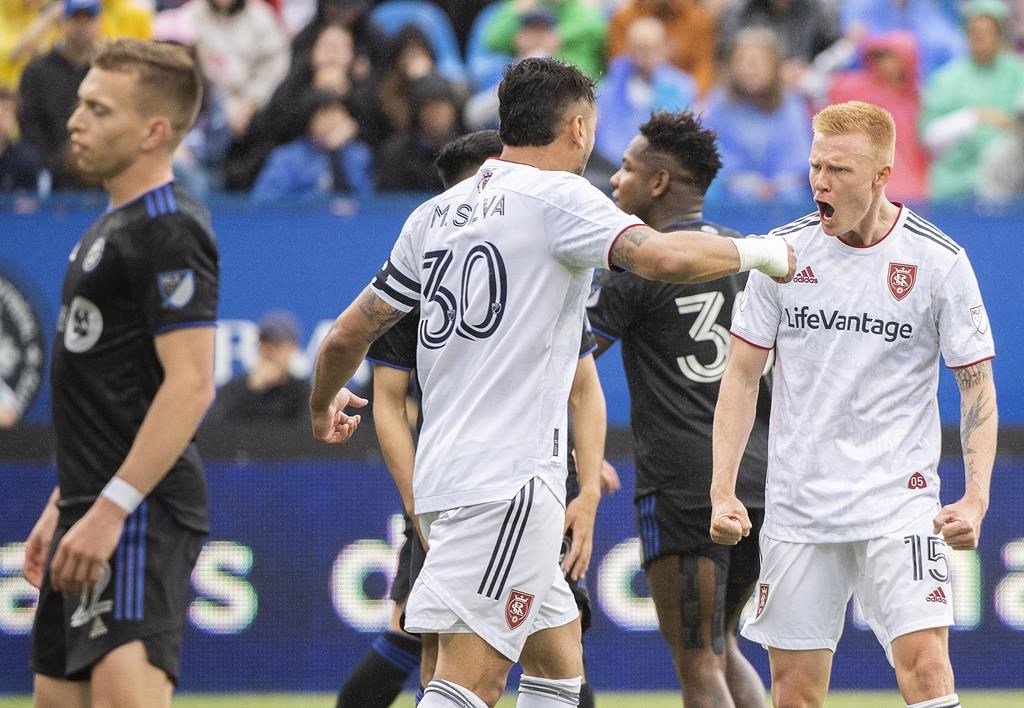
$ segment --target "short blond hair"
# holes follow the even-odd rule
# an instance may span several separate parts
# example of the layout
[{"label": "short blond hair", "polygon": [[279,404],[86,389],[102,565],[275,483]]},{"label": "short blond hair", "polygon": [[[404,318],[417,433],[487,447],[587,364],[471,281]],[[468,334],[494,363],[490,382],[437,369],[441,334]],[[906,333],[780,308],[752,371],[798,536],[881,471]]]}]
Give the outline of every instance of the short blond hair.
[{"label": "short blond hair", "polygon": [[860,101],[850,101],[843,103],[829,105],[813,116],[812,123],[813,130],[816,135],[835,136],[859,133],[867,137],[875,152],[875,157],[885,164],[892,164],[895,144],[895,124],[890,112],[878,105]]}]

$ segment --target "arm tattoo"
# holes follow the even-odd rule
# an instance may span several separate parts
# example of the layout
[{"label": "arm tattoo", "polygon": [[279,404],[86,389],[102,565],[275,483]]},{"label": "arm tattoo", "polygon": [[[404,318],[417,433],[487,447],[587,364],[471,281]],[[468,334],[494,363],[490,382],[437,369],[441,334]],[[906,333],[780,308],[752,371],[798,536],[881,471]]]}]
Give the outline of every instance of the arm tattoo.
[{"label": "arm tattoo", "polygon": [[356,302],[359,312],[374,325],[368,332],[368,342],[372,342],[398,322],[406,313],[392,306],[380,298],[367,287],[359,296]]},{"label": "arm tattoo", "polygon": [[615,265],[626,270],[634,271],[636,262],[636,252],[650,237],[649,229],[645,227],[630,227],[619,235],[612,247],[610,257],[611,262]]},{"label": "arm tattoo", "polygon": [[992,377],[991,364],[988,360],[977,364],[953,370],[954,372],[959,389],[963,391],[983,382],[988,380]]}]

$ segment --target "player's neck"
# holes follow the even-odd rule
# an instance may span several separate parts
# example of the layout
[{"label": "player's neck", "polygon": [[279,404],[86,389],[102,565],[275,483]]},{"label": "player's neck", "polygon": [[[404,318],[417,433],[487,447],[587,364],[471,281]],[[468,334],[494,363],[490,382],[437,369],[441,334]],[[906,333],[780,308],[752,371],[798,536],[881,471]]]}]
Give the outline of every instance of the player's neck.
[{"label": "player's neck", "polygon": [[657,230],[662,231],[675,224],[684,222],[699,221],[703,219],[702,210],[702,204],[685,205],[681,210],[678,204],[661,206],[655,204],[644,219],[649,225]]},{"label": "player's neck", "polygon": [[889,234],[900,213],[900,207],[892,203],[882,194],[880,198],[873,203],[858,228],[848,233],[843,235],[844,240],[862,247],[869,247],[879,242]]},{"label": "player's neck", "polygon": [[115,209],[134,200],[140,196],[160,186],[169,182],[173,179],[173,169],[170,159],[160,160],[140,158],[119,174],[104,181],[104,186],[110,197],[110,208]]},{"label": "player's neck", "polygon": [[541,146],[509,146],[505,145],[500,156],[501,160],[529,165],[541,170],[556,171],[572,171],[571,165],[560,150],[552,149],[553,145]]}]

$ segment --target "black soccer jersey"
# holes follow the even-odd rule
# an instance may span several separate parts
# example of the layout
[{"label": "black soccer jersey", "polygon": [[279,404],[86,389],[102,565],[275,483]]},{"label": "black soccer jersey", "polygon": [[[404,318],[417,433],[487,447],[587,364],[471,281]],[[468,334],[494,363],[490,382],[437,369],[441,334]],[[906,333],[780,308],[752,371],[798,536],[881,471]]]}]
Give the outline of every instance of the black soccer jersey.
[{"label": "black soccer jersey", "polygon": [[[219,261],[208,212],[189,193],[172,183],[149,192],[130,203],[104,214],[93,224],[72,251],[62,290],[60,314],[51,367],[53,419],[57,438],[57,466],[62,505],[91,502],[120,467],[163,380],[163,371],[156,354],[154,337],[178,328],[215,325],[218,299]],[[150,496],[164,503],[183,526],[204,532],[208,530],[205,481],[197,449],[192,442]]]},{"label": "black soccer jersey", "polygon": [[[726,367],[731,340],[729,332],[733,309],[746,281],[746,273],[699,284],[672,284],[647,280],[630,272],[600,272],[587,311],[595,333],[611,340],[621,340],[624,367],[631,396],[631,425],[636,461],[636,497],[657,491],[670,494],[684,508],[708,508],[712,468],[712,428],[720,381]],[[770,406],[770,376],[761,379],[757,413],[737,482],[737,495],[750,508],[763,508],[767,451],[768,417]],[[741,234],[707,222],[693,221],[671,225],[666,231],[685,229],[736,237]]]}]

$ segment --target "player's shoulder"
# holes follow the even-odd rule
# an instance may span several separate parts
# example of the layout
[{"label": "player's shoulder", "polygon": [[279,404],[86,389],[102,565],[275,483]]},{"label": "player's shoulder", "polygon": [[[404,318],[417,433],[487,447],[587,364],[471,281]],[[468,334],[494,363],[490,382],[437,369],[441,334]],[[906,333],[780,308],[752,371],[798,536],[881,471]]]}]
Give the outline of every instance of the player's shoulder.
[{"label": "player's shoulder", "polygon": [[810,213],[781,226],[772,229],[767,235],[771,237],[783,237],[792,242],[792,241],[811,236],[820,229],[820,217],[819,212],[815,211]]},{"label": "player's shoulder", "polygon": [[933,259],[941,263],[953,263],[964,251],[963,247],[947,234],[934,224],[905,206],[906,213],[902,225],[902,231],[909,245],[926,257]]},{"label": "player's shoulder", "polygon": [[209,210],[187,190],[173,182],[148,191],[121,209],[120,218],[113,221],[129,228],[121,230],[141,240],[153,239],[182,244],[197,244],[217,248]]},{"label": "player's shoulder", "polygon": [[489,172],[493,186],[563,209],[571,210],[575,205],[595,199],[608,200],[607,196],[582,176],[562,170],[545,170],[529,165],[492,159],[484,163],[479,174]]},{"label": "player's shoulder", "polygon": [[743,238],[744,236],[740,232],[725,226],[712,222],[701,219],[692,220],[677,222],[660,230],[667,231],[688,230],[701,232],[713,235],[735,238]]}]

